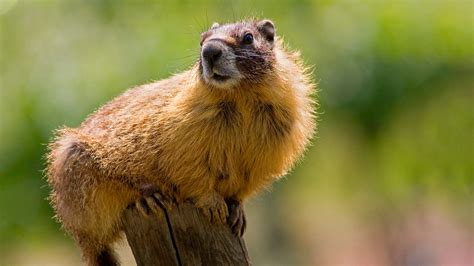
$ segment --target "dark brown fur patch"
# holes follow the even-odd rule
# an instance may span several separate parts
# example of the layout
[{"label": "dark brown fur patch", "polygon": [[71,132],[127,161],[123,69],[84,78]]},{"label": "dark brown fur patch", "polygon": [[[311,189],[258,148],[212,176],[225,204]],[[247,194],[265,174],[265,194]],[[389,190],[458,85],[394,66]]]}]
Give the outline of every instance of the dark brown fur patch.
[{"label": "dark brown fur patch", "polygon": [[236,122],[238,114],[237,109],[235,102],[229,101],[223,101],[218,104],[219,111],[216,117],[217,120],[221,122],[227,127],[231,127]]},{"label": "dark brown fur patch", "polygon": [[229,174],[225,172],[221,172],[218,177],[218,180],[223,181],[229,179]]},{"label": "dark brown fur patch", "polygon": [[266,50],[266,48],[259,49],[245,48],[235,48],[235,54],[237,58],[236,63],[238,70],[243,74],[245,82],[257,83],[263,80],[266,74],[271,73],[273,69],[274,56],[271,50]]},{"label": "dark brown fur patch", "polygon": [[246,182],[250,180],[250,171],[247,169],[243,171],[243,178]]},{"label": "dark brown fur patch", "polygon": [[291,130],[291,121],[290,116],[286,110],[282,108],[266,103],[262,103],[257,106],[256,115],[262,124],[266,125],[267,133],[276,137],[281,138],[289,134]]}]

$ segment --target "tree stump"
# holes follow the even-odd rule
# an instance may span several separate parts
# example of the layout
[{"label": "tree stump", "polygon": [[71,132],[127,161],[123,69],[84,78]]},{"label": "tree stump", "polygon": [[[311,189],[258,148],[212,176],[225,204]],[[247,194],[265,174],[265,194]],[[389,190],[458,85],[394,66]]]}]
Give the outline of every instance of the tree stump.
[{"label": "tree stump", "polygon": [[124,224],[126,236],[138,266],[165,265],[251,265],[243,239],[233,235],[228,225],[215,225],[210,223],[205,215],[191,203],[184,203],[176,206],[170,210],[162,209],[158,212],[145,217],[134,207],[127,209],[124,216]]}]

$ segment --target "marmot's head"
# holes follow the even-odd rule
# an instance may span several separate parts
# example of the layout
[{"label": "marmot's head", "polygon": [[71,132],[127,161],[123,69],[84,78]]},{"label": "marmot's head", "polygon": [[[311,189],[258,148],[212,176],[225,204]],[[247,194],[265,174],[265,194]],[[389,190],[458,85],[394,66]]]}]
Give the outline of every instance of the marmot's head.
[{"label": "marmot's head", "polygon": [[201,45],[200,68],[201,76],[204,82],[209,85],[220,88],[229,88],[244,83],[256,83],[260,82],[271,72],[274,65],[275,57],[273,50],[275,39],[275,28],[273,23],[269,20],[262,20],[260,21],[247,21],[230,24],[221,25],[214,23],[210,29],[202,34]]}]

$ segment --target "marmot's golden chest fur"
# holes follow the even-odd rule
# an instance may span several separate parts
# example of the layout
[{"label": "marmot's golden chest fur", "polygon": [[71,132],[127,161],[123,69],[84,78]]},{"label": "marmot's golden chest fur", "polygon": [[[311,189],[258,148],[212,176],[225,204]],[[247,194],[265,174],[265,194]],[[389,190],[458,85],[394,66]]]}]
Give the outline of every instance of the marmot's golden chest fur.
[{"label": "marmot's golden chest fur", "polygon": [[[191,69],[164,80],[130,89],[101,108],[89,117],[76,129],[66,128],[59,130],[48,158],[48,180],[53,189],[51,197],[59,219],[80,245],[89,264],[93,265],[105,261],[116,263],[108,247],[120,230],[120,215],[127,205],[139,199],[151,189],[159,192],[162,198],[174,198],[179,201],[191,199],[217,222],[226,221],[228,214],[228,204],[240,208],[243,201],[286,173],[303,152],[314,130],[313,101],[311,97],[314,89],[297,54],[287,52],[276,36],[272,21],[264,20],[222,25],[216,24],[202,35],[200,60]],[[232,216],[231,226],[240,235],[245,222],[240,211],[239,217]]]}]

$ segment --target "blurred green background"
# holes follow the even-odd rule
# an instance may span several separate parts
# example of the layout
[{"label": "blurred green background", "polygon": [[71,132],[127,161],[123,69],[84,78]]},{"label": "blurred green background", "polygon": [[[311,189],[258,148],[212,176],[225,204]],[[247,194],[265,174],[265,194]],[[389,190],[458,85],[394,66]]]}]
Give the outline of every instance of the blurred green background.
[{"label": "blurred green background", "polygon": [[[315,67],[314,80],[319,83],[320,115],[318,133],[305,157],[292,173],[272,187],[271,192],[258,196],[247,204],[248,229],[245,236],[251,257],[256,265],[472,265],[474,248],[473,145],[474,113],[473,107],[474,63],[473,35],[474,27],[474,3],[470,1],[441,0],[435,1],[238,1],[82,1],[0,0],[0,265],[80,265],[80,252],[52,219],[52,210],[45,199],[49,190],[43,177],[45,145],[52,136],[52,130],[62,125],[75,127],[92,111],[129,87],[163,78],[187,68],[199,57],[199,35],[215,21],[222,23],[253,16],[273,19],[278,32],[292,48],[300,50],[307,64]],[[126,265],[134,265],[129,251],[123,242],[119,252]]]}]

